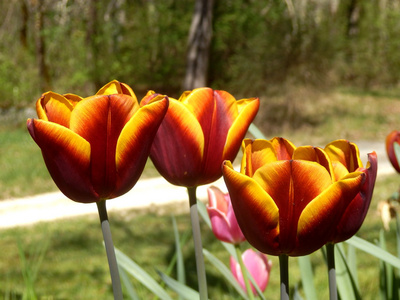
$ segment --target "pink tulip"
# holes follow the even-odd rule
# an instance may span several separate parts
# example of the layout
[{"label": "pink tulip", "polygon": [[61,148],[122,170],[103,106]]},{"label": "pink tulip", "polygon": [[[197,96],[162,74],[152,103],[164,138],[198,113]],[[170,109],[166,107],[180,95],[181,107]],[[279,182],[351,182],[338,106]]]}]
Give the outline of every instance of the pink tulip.
[{"label": "pink tulip", "polygon": [[208,213],[211,220],[212,228],[214,235],[221,241],[234,244],[238,244],[246,240],[237,222],[232,206],[229,194],[228,193],[224,194],[219,188],[212,186],[207,189],[208,193],[209,205],[207,208]]},{"label": "pink tulip", "polygon": [[[268,284],[269,278],[272,262],[268,259],[266,255],[261,253],[250,248],[245,251],[242,255],[242,257],[244,264],[262,292],[264,292]],[[245,292],[246,290],[245,284],[240,266],[231,255],[230,262],[230,266],[232,274],[241,286]],[[253,292],[256,296],[256,291],[252,283],[250,283]]]}]

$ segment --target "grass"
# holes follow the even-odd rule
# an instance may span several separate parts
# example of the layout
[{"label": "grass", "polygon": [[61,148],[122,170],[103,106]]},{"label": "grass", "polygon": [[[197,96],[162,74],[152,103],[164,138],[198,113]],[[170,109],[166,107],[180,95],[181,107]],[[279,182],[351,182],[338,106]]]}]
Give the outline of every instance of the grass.
[{"label": "grass", "polygon": [[[34,226],[0,230],[0,247],[2,251],[0,263],[0,295],[14,296],[14,300],[24,293],[21,258],[18,252],[19,243],[25,252],[28,262],[33,260],[43,244],[48,244],[34,287],[40,299],[112,299],[111,285],[99,222],[96,214],[88,217],[80,217],[48,223],[40,223]],[[110,213],[110,221],[115,245],[149,272],[154,278],[158,278],[156,269],[165,271],[174,253],[174,241],[171,216],[137,211],[129,211],[122,213]],[[387,198],[400,185],[400,178],[397,174],[378,178],[373,202],[366,220],[358,236],[372,242],[378,238],[380,229],[382,228],[380,218],[376,210],[378,201]],[[379,264],[378,260],[358,250],[357,255],[360,288],[364,299],[375,299],[379,291],[379,280],[378,276]],[[206,266],[210,297],[214,299],[240,299],[230,288],[214,267],[206,260]],[[315,276],[314,281],[317,288],[319,299],[327,299],[328,293],[326,269],[321,252],[318,251],[311,255],[311,259]],[[202,221],[203,246],[229,266],[229,258],[222,246],[216,239],[206,225]],[[183,249],[188,284],[196,289],[196,276],[192,243],[190,239]],[[278,299],[279,291],[279,265],[276,257],[270,257],[273,262],[270,283],[265,293],[268,299]],[[291,287],[301,282],[296,258],[290,258],[290,275]],[[181,237],[189,228],[189,214],[176,215]],[[394,223],[392,230],[386,234],[390,251],[395,254],[395,238]],[[148,291],[132,279],[142,299],[152,299]],[[93,211],[97,210],[93,203]]]}]

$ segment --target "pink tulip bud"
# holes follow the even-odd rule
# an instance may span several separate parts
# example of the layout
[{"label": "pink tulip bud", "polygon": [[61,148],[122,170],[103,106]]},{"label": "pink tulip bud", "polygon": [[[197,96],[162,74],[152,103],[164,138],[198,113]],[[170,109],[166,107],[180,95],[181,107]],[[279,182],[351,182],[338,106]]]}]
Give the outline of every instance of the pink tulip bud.
[{"label": "pink tulip bud", "polygon": [[232,206],[229,194],[228,193],[224,194],[219,188],[212,186],[207,189],[208,192],[209,204],[207,208],[208,213],[210,217],[213,231],[215,236],[220,240],[228,243],[237,244],[246,240],[237,222]]},{"label": "pink tulip bud", "polygon": [[[262,292],[264,292],[267,286],[272,265],[272,261],[268,260],[267,255],[257,252],[252,249],[247,249],[242,255],[242,257],[244,264],[255,281]],[[232,274],[244,290],[246,291],[245,283],[243,277],[241,269],[239,264],[231,255],[230,262],[230,266]],[[253,285],[250,282],[253,293],[255,294],[257,293]]]}]

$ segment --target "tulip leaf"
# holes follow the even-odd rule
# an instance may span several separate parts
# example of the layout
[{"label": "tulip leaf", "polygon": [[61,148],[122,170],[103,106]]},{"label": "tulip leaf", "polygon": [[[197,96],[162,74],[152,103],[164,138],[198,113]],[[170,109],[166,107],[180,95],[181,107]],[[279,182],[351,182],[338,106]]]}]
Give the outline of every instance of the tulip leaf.
[{"label": "tulip leaf", "polygon": [[400,144],[399,146],[398,142],[393,142],[394,150],[396,158],[398,163],[400,163]]},{"label": "tulip leaf", "polygon": [[202,218],[211,230],[211,221],[208,214],[207,209],[205,205],[202,201],[198,201],[197,205],[198,207],[198,212]]},{"label": "tulip leaf", "polygon": [[177,277],[179,282],[183,284],[187,283],[186,282],[185,277],[185,273],[184,262],[182,253],[181,249],[179,233],[177,226],[175,217],[172,217],[173,228],[174,232],[175,240],[176,253],[177,261]]},{"label": "tulip leaf", "polygon": [[[158,271],[158,273],[165,284],[166,284],[179,295],[183,298],[188,300],[199,299],[199,294],[198,292],[183,284],[179,282],[160,271]],[[163,299],[165,298],[160,298]]]},{"label": "tulip leaf", "polygon": [[162,299],[169,300],[173,300],[169,295],[152,277],[137,264],[131,259],[115,247],[115,251],[117,259],[118,265],[135,278],[145,286],[157,296]]},{"label": "tulip leaf", "polygon": [[248,130],[256,139],[267,139],[264,134],[260,131],[258,127],[252,123],[251,123]]},{"label": "tulip leaf", "polygon": [[388,263],[394,267],[400,269],[400,259],[390,253],[371,243],[365,240],[355,236],[352,237],[345,242],[359,249],[374,256],[379,259]]},{"label": "tulip leaf", "polygon": [[203,248],[203,253],[206,258],[212,263],[225,278],[231,285],[243,298],[244,299],[248,299],[247,295],[239,284],[236,280],[232,274],[232,273],[222,262],[207,250]]},{"label": "tulip leaf", "polygon": [[360,300],[361,298],[357,287],[354,279],[352,275],[349,267],[347,263],[347,259],[345,255],[344,250],[343,244],[335,244],[335,258],[336,274],[337,286],[339,294],[341,299],[351,300],[353,299]]},{"label": "tulip leaf", "polygon": [[124,269],[125,268],[119,268],[119,273],[121,277],[122,281],[131,300],[140,300],[140,299],[135,290],[127,274]]},{"label": "tulip leaf", "polygon": [[304,291],[306,299],[311,300],[317,300],[316,289],[315,289],[313,272],[309,255],[305,256],[301,256],[297,258],[299,264],[301,275],[302,284]]},{"label": "tulip leaf", "polygon": [[[381,299],[385,299],[398,300],[399,298],[399,279],[395,272],[393,267],[389,264],[381,260],[380,263],[380,287]],[[384,250],[386,250],[386,242],[383,229],[380,232],[379,246]]]}]

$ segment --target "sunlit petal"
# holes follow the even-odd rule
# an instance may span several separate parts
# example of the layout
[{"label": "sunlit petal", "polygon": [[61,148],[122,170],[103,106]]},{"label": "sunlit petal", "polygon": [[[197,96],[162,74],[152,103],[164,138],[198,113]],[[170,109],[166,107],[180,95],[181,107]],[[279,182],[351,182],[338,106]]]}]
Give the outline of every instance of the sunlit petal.
[{"label": "sunlit petal", "polygon": [[102,95],[90,97],[77,104],[71,116],[71,123],[70,128],[90,143],[92,151],[91,159],[92,177],[92,182],[95,189],[104,197],[108,197],[109,193],[115,189],[116,173],[115,158],[117,141],[123,128],[139,107],[132,97],[117,94],[111,95]]},{"label": "sunlit petal", "polygon": [[120,94],[124,94],[133,97],[137,102],[137,100],[136,96],[131,88],[126,84],[120,82],[116,80],[113,80],[105,85],[101,88],[99,90],[96,94],[97,95],[103,95]]},{"label": "sunlit petal", "polygon": [[279,210],[273,200],[257,182],[251,178],[234,170],[230,161],[225,161],[223,167],[223,173],[224,179],[230,193],[233,208],[240,227],[245,237],[252,245],[263,253],[272,254],[278,253],[279,241],[277,237],[279,233]]},{"label": "sunlit petal", "polygon": [[[361,172],[353,172],[341,180],[334,183],[327,189],[319,195],[310,203],[305,207],[300,217],[298,227],[298,239],[302,246],[301,248],[306,249],[308,253],[307,244],[317,249],[326,243],[330,236],[335,230],[335,226],[331,226],[334,224],[338,224],[346,209],[351,202],[358,193],[365,180],[365,174]],[[296,255],[300,255],[305,254],[300,252]]]},{"label": "sunlit petal", "polygon": [[37,102],[36,106],[38,117],[43,120],[53,122],[69,128],[71,112],[73,109],[73,105],[63,96],[59,94],[51,92],[46,92],[42,96]]},{"label": "sunlit petal", "polygon": [[[159,101],[153,102],[140,108],[136,113],[126,124],[121,133],[116,146],[116,152],[117,186],[116,190],[119,195],[126,192],[136,183],[140,176],[147,160],[154,137],[168,109],[168,99],[165,97]],[[135,173],[131,171],[135,169]]]},{"label": "sunlit petal", "polygon": [[277,154],[274,145],[270,141],[261,139],[251,140],[253,139],[244,139],[242,145],[243,153],[243,157],[241,167],[241,173],[245,174],[248,176],[252,177],[257,170],[258,169],[267,163],[277,161]]},{"label": "sunlit petal", "polygon": [[75,201],[84,202],[93,202],[99,200],[97,194],[92,188],[90,180],[90,155],[91,151],[89,143],[75,133],[61,125],[45,121],[28,119],[27,126],[32,137],[41,149],[47,167],[54,181],[62,192],[68,197]]},{"label": "sunlit petal", "polygon": [[187,186],[192,186],[197,184],[199,180],[203,158],[204,146],[204,139],[202,130],[197,120],[187,107],[175,99],[170,98],[168,111],[158,131],[153,143],[150,156],[155,166],[162,176],[168,180],[172,184]]}]

